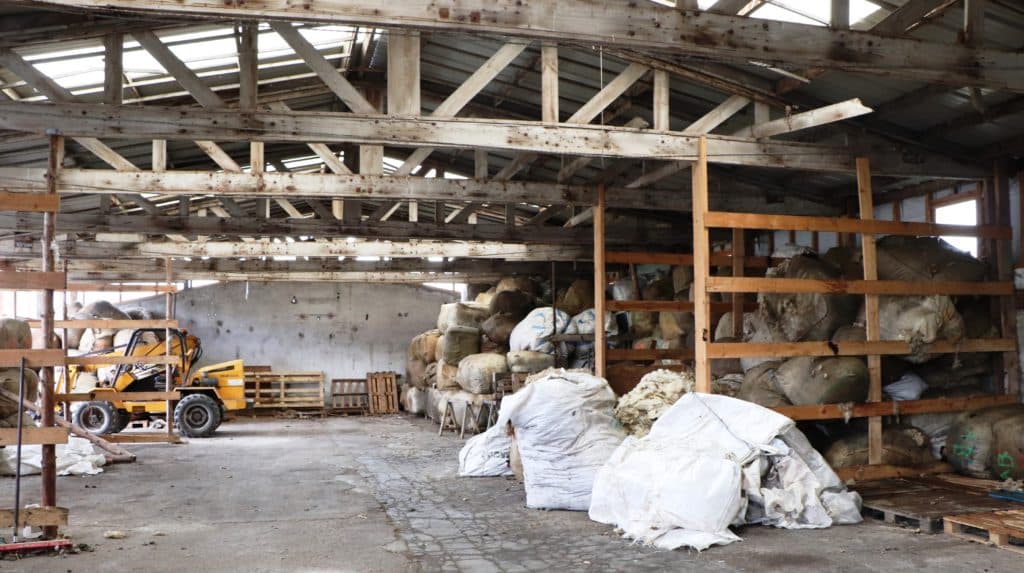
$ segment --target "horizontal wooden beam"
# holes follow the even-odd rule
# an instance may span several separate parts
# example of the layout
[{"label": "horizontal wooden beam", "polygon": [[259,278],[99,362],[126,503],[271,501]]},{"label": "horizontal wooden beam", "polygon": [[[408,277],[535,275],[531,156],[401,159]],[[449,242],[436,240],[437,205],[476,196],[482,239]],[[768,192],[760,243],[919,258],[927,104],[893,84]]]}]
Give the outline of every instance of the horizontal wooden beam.
[{"label": "horizontal wooden beam", "polygon": [[766,230],[784,230],[902,235],[911,236],[937,236],[941,235],[966,236],[1002,240],[1012,239],[1012,228],[1008,226],[990,225],[980,225],[974,226],[876,220],[866,220],[844,217],[831,217],[753,214],[749,213],[717,212],[706,213],[706,227],[711,228],[732,228]]},{"label": "horizontal wooden beam", "polygon": [[85,393],[56,394],[55,399],[56,402],[72,402],[95,401],[119,402],[164,401],[173,401],[180,400],[180,394],[176,391],[161,392],[157,391],[149,392],[120,392],[99,390]]},{"label": "horizontal wooden beam", "polygon": [[781,278],[735,277],[707,277],[707,292],[728,293],[806,293],[862,295],[866,294],[887,295],[963,295],[986,296],[1008,296],[1013,294],[1014,286],[1012,282],[993,282],[941,281],[932,282],[885,280],[828,280]]},{"label": "horizontal wooden beam", "polygon": [[[693,254],[688,254],[620,251],[607,251],[605,257],[606,263],[613,264],[653,264],[693,266]],[[743,260],[744,267],[753,268],[765,268],[775,263],[768,257],[747,256]],[[732,266],[732,256],[723,254],[712,254],[709,259],[711,266]]]},{"label": "horizontal wooden beam", "polygon": [[68,356],[66,362],[69,365],[99,365],[104,366],[125,364],[132,365],[138,364],[155,365],[163,365],[167,364],[176,365],[180,365],[180,358],[175,356],[131,356],[109,355],[85,355],[81,356]]},{"label": "horizontal wooden beam", "polygon": [[[695,307],[692,301],[634,300],[622,301],[608,300],[605,304],[605,308],[610,311],[649,312],[680,312],[693,311]],[[711,304],[711,311],[715,313],[732,311],[732,303],[720,302]],[[744,307],[748,310],[756,310],[757,306],[753,303],[749,303]]]},{"label": "horizontal wooden beam", "polygon": [[294,20],[474,33],[560,41],[571,38],[574,42],[651,50],[746,64],[751,60],[766,64],[859,71],[960,86],[971,85],[1017,90],[1024,89],[1019,71],[1024,65],[1021,54],[992,50],[982,50],[963,45],[882,36],[878,34],[677,9],[654,4],[619,1],[595,3],[587,0],[529,3],[516,0],[422,0],[395,2],[352,0],[320,0],[297,9],[293,0],[266,0],[258,3],[203,0],[171,0],[141,3],[133,0],[44,0],[48,3],[90,9],[201,16],[220,19]]},{"label": "horizontal wooden beam", "polygon": [[[839,468],[835,471],[843,483],[873,481],[888,479],[915,477],[938,474],[955,473],[955,468],[947,462],[934,462],[934,463],[921,466],[898,466],[887,464],[863,465]],[[856,489],[855,483],[850,489]]]},{"label": "horizontal wooden beam", "polygon": [[[238,141],[349,143],[380,145],[499,150],[517,152],[671,160],[694,160],[698,137],[680,133],[598,125],[560,124],[556,128],[542,122],[484,119],[391,116],[325,112],[274,111],[236,112],[175,107],[0,102],[0,127],[18,131],[109,138]],[[707,134],[710,163],[846,172],[853,171],[852,150],[811,144],[766,140],[762,141]],[[883,170],[891,162],[879,160]]]},{"label": "horizontal wooden beam", "polygon": [[66,275],[62,272],[46,272],[40,271],[22,272],[0,271],[0,289],[7,290],[32,290],[45,289],[62,290],[66,283]]},{"label": "horizontal wooden beam", "polygon": [[64,290],[70,292],[141,292],[164,293],[174,293],[178,292],[178,286],[171,284],[157,284],[153,285],[133,284],[118,284],[98,282],[69,282]]},{"label": "horizontal wooden beam", "polygon": [[606,350],[606,359],[612,361],[641,360],[661,360],[665,359],[682,360],[692,360],[694,356],[694,350],[686,348],[666,349],[610,349]]},{"label": "horizontal wooden beam", "polygon": [[[560,226],[521,226],[509,227],[502,223],[454,224],[437,225],[431,222],[413,223],[402,221],[377,221],[371,220],[352,222],[336,219],[313,218],[209,217],[181,217],[175,216],[78,214],[60,214],[60,230],[65,233],[172,234],[237,237],[287,237],[310,236],[320,239],[352,237],[385,240],[404,240],[409,238],[508,242],[509,243],[592,244],[593,232],[584,228],[564,228]],[[668,249],[670,244],[686,247],[690,239],[667,231],[666,227],[653,226],[646,227],[612,228],[607,232],[606,241],[611,244],[630,245],[656,245]],[[41,216],[29,214],[0,214],[0,228],[27,233],[38,233],[41,228]],[[68,285],[75,290],[174,292],[173,285],[110,285],[87,283],[81,286]]]},{"label": "horizontal wooden beam", "polygon": [[[308,197],[411,200],[507,202],[552,205],[570,204],[591,205],[594,200],[594,188],[583,186],[548,183],[347,174],[274,172],[268,173],[243,173],[177,170],[166,172],[121,172],[113,170],[68,168],[60,170],[58,186],[61,194],[81,194],[156,193],[166,195],[197,196],[207,195],[253,197]],[[659,191],[610,188],[606,191],[608,207],[681,211],[690,211],[688,196],[676,191]],[[0,189],[23,190],[45,190],[45,169],[0,167]]]},{"label": "horizontal wooden beam", "polygon": [[[22,442],[25,445],[43,445],[66,444],[68,441],[68,430],[60,427],[23,427]],[[0,428],[0,446],[13,446],[17,444],[17,428]],[[2,514],[0,514],[0,521],[4,520]]]},{"label": "horizontal wooden beam", "polygon": [[59,209],[59,196],[54,194],[40,193],[16,193],[0,191],[0,211],[37,212],[57,212]]},{"label": "horizontal wooden beam", "polygon": [[940,341],[925,345],[920,349],[912,349],[909,342],[893,340],[875,341],[850,341],[842,342],[820,341],[764,343],[717,342],[708,344],[708,359],[763,357],[783,358],[797,356],[850,356],[887,355],[936,354],[982,352],[1004,352],[1015,351],[1017,342],[1013,339],[966,339],[958,342]]},{"label": "horizontal wooden beam", "polygon": [[10,368],[19,366],[23,357],[25,358],[26,366],[30,368],[38,368],[48,366],[62,366],[65,362],[65,353],[63,349],[34,349],[30,350],[14,349],[0,349],[0,367]]},{"label": "horizontal wooden beam", "polygon": [[[68,509],[63,507],[47,506],[43,507],[22,507],[19,512],[17,528],[20,529],[26,526],[38,527],[53,526],[66,526],[68,522]],[[9,529],[15,527],[13,509],[0,509],[0,528]],[[65,434],[65,441],[56,443],[66,443],[67,430],[60,428],[46,428],[46,430],[61,429]]]},{"label": "horizontal wooden beam", "polygon": [[797,421],[842,419],[881,416],[902,416],[916,414],[954,412],[1019,403],[1021,398],[1016,395],[980,395],[976,396],[899,401],[889,401],[853,404],[852,408],[842,404],[818,404],[774,407],[773,410]]},{"label": "horizontal wooden beam", "polygon": [[[54,321],[54,328],[58,329],[69,328],[121,329],[160,328],[179,328],[178,320],[157,319],[122,320],[114,319],[78,319],[76,320],[58,320]],[[41,321],[36,320],[27,321],[32,328],[37,328],[41,327]]]}]

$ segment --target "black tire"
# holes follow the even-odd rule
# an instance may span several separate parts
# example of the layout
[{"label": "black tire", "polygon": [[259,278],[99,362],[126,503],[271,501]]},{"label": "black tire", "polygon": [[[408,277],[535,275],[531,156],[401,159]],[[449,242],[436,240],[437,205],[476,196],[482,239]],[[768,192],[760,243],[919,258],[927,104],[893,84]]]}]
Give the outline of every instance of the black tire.
[{"label": "black tire", "polygon": [[218,428],[222,420],[222,411],[219,403],[208,395],[202,394],[189,394],[181,399],[174,410],[174,420],[180,434],[189,437],[209,437]]},{"label": "black tire", "polygon": [[129,424],[131,420],[131,414],[125,410],[117,410],[118,417],[116,426],[112,429],[112,433],[117,433],[123,431]]},{"label": "black tire", "polygon": [[91,401],[83,404],[73,415],[73,423],[79,426],[90,433],[98,435],[116,433],[122,430],[125,426],[121,424],[122,417],[110,402],[98,401]]}]

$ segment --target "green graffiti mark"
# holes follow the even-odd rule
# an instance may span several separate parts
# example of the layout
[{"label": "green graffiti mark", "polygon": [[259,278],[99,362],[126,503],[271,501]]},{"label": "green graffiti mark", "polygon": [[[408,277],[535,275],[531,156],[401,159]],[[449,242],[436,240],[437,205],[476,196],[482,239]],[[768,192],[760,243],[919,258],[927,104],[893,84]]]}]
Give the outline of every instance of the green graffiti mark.
[{"label": "green graffiti mark", "polygon": [[953,449],[953,454],[957,457],[966,459],[972,455],[974,451],[974,447],[961,444],[954,444]]},{"label": "green graffiti mark", "polygon": [[1007,451],[1003,451],[997,455],[996,463],[997,467],[1002,468],[1011,468],[1015,467],[1015,463],[1011,455]]},{"label": "green graffiti mark", "polygon": [[1012,479],[1011,478],[1013,474],[1011,470],[1004,470],[1003,472],[999,474],[999,479],[1004,480]]}]

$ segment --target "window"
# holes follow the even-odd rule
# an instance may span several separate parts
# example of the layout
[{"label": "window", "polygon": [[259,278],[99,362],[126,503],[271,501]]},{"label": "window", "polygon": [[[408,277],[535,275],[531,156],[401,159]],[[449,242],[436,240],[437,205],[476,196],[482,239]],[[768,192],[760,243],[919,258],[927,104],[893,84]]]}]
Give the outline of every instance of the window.
[{"label": "window", "polygon": [[[974,226],[978,224],[978,202],[975,197],[949,202],[937,200],[933,206],[933,214],[934,222],[941,224],[968,225]],[[978,241],[976,237],[953,236],[942,236],[941,238],[955,247],[976,257],[978,256]]]}]

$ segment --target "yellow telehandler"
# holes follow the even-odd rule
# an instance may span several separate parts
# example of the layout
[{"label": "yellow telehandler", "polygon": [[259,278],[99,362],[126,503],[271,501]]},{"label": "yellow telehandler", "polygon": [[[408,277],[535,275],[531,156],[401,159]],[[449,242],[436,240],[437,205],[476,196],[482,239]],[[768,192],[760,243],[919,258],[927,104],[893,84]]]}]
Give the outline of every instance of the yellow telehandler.
[{"label": "yellow telehandler", "polygon": [[[208,437],[218,428],[226,412],[246,409],[243,360],[236,360],[212,365],[191,371],[203,353],[199,338],[177,329],[170,329],[171,355],[180,358],[180,363],[171,367],[171,381],[168,385],[165,365],[137,364],[123,364],[112,367],[90,365],[69,367],[70,392],[118,393],[175,391],[180,395],[174,410],[174,422],[181,434],[188,437]],[[73,410],[73,422],[93,434],[108,434],[120,432],[132,421],[166,416],[167,404],[164,400],[113,401],[95,400],[82,403]],[[111,356],[157,356],[165,354],[164,329],[148,328],[133,331],[126,345],[102,353]]]}]

